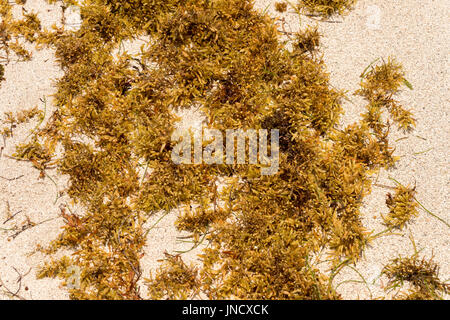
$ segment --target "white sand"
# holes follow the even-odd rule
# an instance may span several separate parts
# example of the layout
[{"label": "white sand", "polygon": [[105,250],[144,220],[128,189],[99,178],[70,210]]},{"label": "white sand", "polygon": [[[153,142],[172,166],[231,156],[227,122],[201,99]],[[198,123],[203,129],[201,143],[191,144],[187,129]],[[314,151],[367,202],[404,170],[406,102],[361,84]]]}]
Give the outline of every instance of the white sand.
[{"label": "white sand", "polygon": [[[370,62],[380,57],[395,56],[404,66],[408,79],[414,87],[414,91],[405,89],[400,96],[401,101],[413,111],[418,121],[417,129],[408,138],[397,143],[397,154],[402,156],[397,169],[388,173],[382,172],[378,179],[378,184],[394,186],[388,175],[404,183],[417,186],[418,198],[428,209],[445,220],[450,221],[448,202],[449,168],[448,160],[449,140],[449,120],[447,112],[447,104],[449,100],[448,79],[449,30],[448,19],[450,8],[449,2],[444,0],[410,0],[406,1],[364,0],[346,18],[335,18],[342,23],[317,23],[323,35],[322,44],[324,58],[331,73],[332,83],[335,87],[353,92],[358,88],[360,74]],[[44,244],[57,237],[63,220],[58,217],[60,205],[69,200],[63,197],[55,203],[57,188],[49,179],[38,180],[39,173],[27,163],[14,161],[3,156],[0,160],[0,189],[0,277],[8,288],[14,292],[21,286],[20,295],[27,299],[66,299],[67,295],[57,280],[35,280],[36,271],[43,258],[41,254],[30,255],[38,243]],[[378,279],[382,266],[400,254],[411,254],[413,250],[408,234],[412,234],[418,248],[422,249],[421,254],[427,257],[433,255],[441,267],[441,279],[450,279],[449,228],[421,210],[420,215],[401,236],[379,238],[365,253],[365,258],[356,267],[369,283],[374,298],[384,294],[381,288],[386,282],[384,278]],[[46,97],[48,101],[52,92],[52,81],[61,74],[50,52],[45,50],[34,54],[33,61],[25,63],[11,63],[6,69],[6,80],[0,88],[0,113],[28,108],[36,105],[43,109],[41,98]],[[189,244],[179,244],[173,225],[177,212],[172,212],[150,233],[145,257],[141,261],[146,272],[158,266],[158,259],[163,258],[165,249],[169,252],[189,249]],[[376,232],[383,230],[380,214],[386,213],[385,196],[389,189],[374,187],[373,193],[366,199],[364,209],[364,223],[367,228]],[[29,0],[26,7],[36,10],[47,26],[58,21],[60,11],[57,6],[48,6],[41,0]],[[347,283],[339,287],[339,291],[347,298],[371,298],[364,284]],[[24,141],[35,123],[17,130],[14,138],[8,140],[3,155],[12,155],[14,144]],[[365,105],[355,97],[351,97],[355,104],[345,102],[345,124],[354,121]],[[1,228],[23,227],[27,216],[36,223],[52,218],[56,219],[25,231],[12,240],[12,232],[4,233]],[[354,271],[347,269],[335,279],[335,284],[348,279],[361,280]],[[285,14],[290,30],[294,31],[299,29],[299,18],[293,14]],[[270,13],[277,17],[272,4],[276,1],[258,0],[256,5],[263,10],[268,7]],[[49,171],[60,191],[64,188],[65,179]],[[13,214],[20,211],[14,219],[5,224],[7,202]],[[404,137],[402,133],[394,133],[394,139]],[[0,299],[7,297],[0,286]],[[193,260],[196,252],[191,252],[187,260]],[[308,22],[307,18],[301,17],[302,23]],[[21,177],[13,181],[4,180],[16,177]],[[18,272],[23,276],[18,282]],[[52,107],[48,104],[48,116]],[[151,219],[157,221],[158,215]]]}]

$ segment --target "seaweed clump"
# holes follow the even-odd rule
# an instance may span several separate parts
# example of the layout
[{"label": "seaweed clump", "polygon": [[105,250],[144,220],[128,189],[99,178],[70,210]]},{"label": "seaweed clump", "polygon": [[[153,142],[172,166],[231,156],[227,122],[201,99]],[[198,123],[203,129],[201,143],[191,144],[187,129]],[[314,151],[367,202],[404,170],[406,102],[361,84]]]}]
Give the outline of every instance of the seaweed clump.
[{"label": "seaweed clump", "polygon": [[[414,125],[411,115],[393,98],[405,81],[400,65],[392,61],[371,67],[362,77],[360,94],[368,100],[367,111],[359,122],[344,128],[338,127],[344,94],[331,87],[324,63],[316,54],[319,37],[313,28],[299,33],[292,48],[282,41],[276,24],[270,17],[255,11],[251,0],[89,0],[82,3],[50,0],[66,6],[78,5],[83,21],[77,31],[66,30],[63,26],[37,32],[36,44],[52,48],[64,74],[57,82],[54,97],[55,111],[46,125],[33,133],[29,148],[18,147],[21,156],[34,161],[42,171],[50,162],[70,178],[66,193],[84,210],[82,214],[74,214],[68,206],[60,209],[66,225],[61,234],[45,251],[51,255],[62,249],[70,249],[74,254],[48,262],[38,275],[70,279],[69,267],[80,269],[80,286],[68,288],[72,299],[208,298],[213,299],[339,299],[329,275],[318,270],[319,252],[326,251],[334,271],[347,262],[356,262],[372,238],[361,222],[361,202],[370,191],[372,173],[396,162],[388,140],[390,124],[379,115],[387,108],[393,122],[407,130]],[[220,130],[235,129],[280,129],[280,169],[274,176],[261,176],[259,165],[176,165],[171,160],[177,110],[199,106],[206,115],[208,127]],[[148,217],[162,211],[167,212],[176,208],[189,208],[177,221],[177,227],[208,243],[196,267],[186,266],[181,255],[169,256],[155,274],[144,279],[140,261],[145,253]],[[328,15],[348,7],[354,1],[322,1],[314,10]],[[120,49],[123,41],[145,39],[140,54],[132,55]],[[139,289],[143,279],[149,285],[149,296],[143,297]],[[220,191],[218,186],[221,181],[226,184]],[[56,158],[57,149],[63,153]]]},{"label": "seaweed clump", "polygon": [[[14,18],[12,10],[12,4],[7,0],[1,0],[0,4],[0,82],[4,79],[5,65],[9,63],[14,56],[19,61],[29,61],[32,57],[30,51],[26,49],[25,44],[26,43],[34,42],[41,27],[41,24],[36,14],[26,12],[26,10],[22,9],[22,19],[19,20]],[[20,5],[22,1],[16,0],[15,2]]]},{"label": "seaweed clump", "polygon": [[389,209],[389,213],[384,219],[385,224],[389,227],[394,228],[402,229],[412,218],[418,216],[418,209],[417,211],[418,204],[415,199],[415,190],[411,188],[401,186],[397,186],[394,197],[390,192],[387,196],[386,203]]},{"label": "seaweed clump", "polygon": [[392,290],[403,287],[406,282],[412,287],[406,292],[396,295],[396,299],[405,300],[439,300],[443,299],[443,295],[450,293],[450,285],[444,282],[439,279],[439,266],[431,259],[427,260],[424,258],[419,260],[417,253],[410,257],[400,257],[393,260],[383,269],[383,274],[389,278],[389,282],[387,290]]},{"label": "seaweed clump", "polygon": [[298,6],[301,11],[305,12],[309,15],[320,16],[324,18],[328,18],[332,16],[337,14],[342,15],[346,13],[353,8],[357,0],[298,0]]},{"label": "seaweed clump", "polygon": [[275,5],[275,10],[280,13],[283,13],[287,11],[288,4],[286,3],[288,2],[276,2]]}]

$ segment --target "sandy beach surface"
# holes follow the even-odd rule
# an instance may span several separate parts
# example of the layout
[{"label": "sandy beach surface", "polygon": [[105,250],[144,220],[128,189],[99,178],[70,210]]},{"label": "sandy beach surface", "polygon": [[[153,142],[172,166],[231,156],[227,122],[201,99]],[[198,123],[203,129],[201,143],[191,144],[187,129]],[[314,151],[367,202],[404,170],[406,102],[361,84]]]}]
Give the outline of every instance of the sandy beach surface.
[{"label": "sandy beach surface", "polygon": [[[351,94],[358,89],[361,72],[375,59],[393,56],[404,66],[406,77],[415,90],[404,89],[398,99],[413,112],[417,121],[417,130],[407,136],[400,132],[393,132],[392,140],[398,140],[396,154],[402,157],[395,170],[381,172],[371,194],[364,202],[364,226],[376,233],[384,230],[381,215],[386,213],[385,196],[395,184],[389,177],[417,187],[417,199],[431,212],[446,221],[450,221],[448,197],[450,172],[449,156],[450,144],[450,130],[448,112],[449,98],[449,79],[450,27],[448,21],[450,2],[443,0],[410,0],[406,1],[360,0],[354,10],[344,17],[336,17],[331,21],[321,22],[291,13],[279,14],[274,11],[274,1],[258,0],[255,4],[259,10],[267,10],[273,17],[285,19],[287,29],[294,31],[307,24],[317,25],[322,35],[321,49],[334,87],[348,91],[349,100],[344,103],[345,113],[342,124],[355,122],[364,110],[364,102]],[[68,295],[58,280],[36,280],[36,271],[46,257],[34,251],[38,244],[44,245],[57,237],[63,224],[59,207],[71,200],[59,194],[68,181],[50,170],[46,179],[39,179],[39,173],[28,162],[19,162],[7,157],[13,153],[15,144],[25,141],[36,122],[17,129],[12,139],[0,143],[4,147],[0,161],[0,278],[3,284],[0,288],[0,299],[10,299],[6,289],[26,299],[67,299]],[[450,229],[443,223],[421,209],[418,217],[398,236],[381,237],[374,242],[354,269],[348,268],[338,275],[335,283],[351,280],[361,281],[361,275],[366,283],[345,282],[337,289],[345,299],[368,299],[384,296],[385,277],[380,277],[382,268],[390,259],[413,253],[412,237],[422,257],[433,257],[440,266],[440,277],[445,280],[450,278]],[[33,61],[27,62],[12,62],[5,69],[5,80],[0,87],[0,120],[4,113],[37,106],[49,116],[52,110],[51,99],[54,82],[61,74],[50,50],[34,51]],[[192,245],[180,242],[173,224],[178,214],[176,210],[164,217],[150,233],[142,264],[145,274],[156,268],[165,251],[188,250]],[[42,23],[47,27],[60,22],[61,9],[55,5],[47,5],[44,0],[28,0],[26,7],[39,13]],[[189,253],[187,260],[194,260],[198,249]],[[149,224],[159,220],[162,215],[155,215]],[[76,25],[76,13],[69,22]],[[8,212],[15,216],[7,222]],[[141,290],[145,297],[145,286]],[[37,224],[30,228],[30,222]]]}]

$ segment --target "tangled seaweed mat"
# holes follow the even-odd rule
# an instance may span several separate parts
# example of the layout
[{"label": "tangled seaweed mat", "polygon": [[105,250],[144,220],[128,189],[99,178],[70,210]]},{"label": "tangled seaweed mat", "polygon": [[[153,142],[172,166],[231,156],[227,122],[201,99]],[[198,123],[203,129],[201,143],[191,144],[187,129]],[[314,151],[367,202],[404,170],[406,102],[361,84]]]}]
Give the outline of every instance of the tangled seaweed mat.
[{"label": "tangled seaweed mat", "polygon": [[[17,146],[15,157],[32,162],[45,179],[47,169],[56,166],[60,173],[69,176],[68,195],[86,210],[82,216],[63,208],[61,214],[67,222],[64,230],[51,246],[42,250],[51,255],[62,249],[72,249],[74,254],[47,263],[39,273],[39,277],[61,277],[69,285],[74,265],[81,270],[79,285],[68,288],[73,299],[141,299],[138,283],[143,276],[140,265],[147,233],[144,226],[149,217],[158,212],[182,207],[183,213],[176,222],[177,229],[191,232],[195,241],[209,243],[200,255],[200,265],[187,266],[180,255],[169,255],[157,273],[146,278],[150,298],[269,299],[339,299],[332,280],[343,267],[358,260],[369,243],[377,237],[362,227],[360,210],[362,201],[371,189],[371,176],[382,168],[392,167],[396,160],[389,142],[390,122],[409,132],[416,123],[411,114],[394,98],[401,86],[411,87],[398,63],[392,59],[368,66],[361,76],[361,88],[356,93],[366,100],[366,111],[360,121],[344,128],[338,126],[345,94],[330,87],[324,64],[317,53],[320,37],[316,29],[310,28],[282,40],[278,27],[271,18],[254,10],[251,2],[246,0],[175,0],[165,1],[137,0],[131,1],[89,0],[80,5],[82,24],[78,30],[67,30],[63,27],[46,30],[41,27],[37,15],[25,13],[23,20],[13,20],[8,1],[1,1],[3,49],[29,59],[25,49],[12,39],[19,37],[40,47],[52,48],[64,75],[57,81],[54,102],[57,108],[49,122],[33,131],[29,142]],[[258,165],[176,165],[171,161],[172,135],[177,119],[175,111],[196,105],[206,114],[208,127],[216,129],[280,129],[280,169],[275,176],[261,176]],[[431,261],[419,260],[416,253],[413,257],[393,260],[383,271],[391,280],[391,288],[408,281],[412,287],[402,298],[428,299],[441,297],[450,288],[438,279],[438,267]],[[386,199],[390,212],[384,219],[387,233],[404,227],[417,212],[414,188],[400,186]],[[296,10],[327,17],[350,8],[354,1],[299,1]],[[9,138],[16,126],[35,118],[44,119],[40,110],[32,109],[19,113],[5,115],[3,135]],[[133,56],[118,50],[124,40],[148,38],[139,55]],[[316,255],[325,250],[332,270],[325,274],[319,270]],[[67,0],[58,2],[65,8],[77,2]],[[278,5],[277,9],[282,12],[288,6]]]}]

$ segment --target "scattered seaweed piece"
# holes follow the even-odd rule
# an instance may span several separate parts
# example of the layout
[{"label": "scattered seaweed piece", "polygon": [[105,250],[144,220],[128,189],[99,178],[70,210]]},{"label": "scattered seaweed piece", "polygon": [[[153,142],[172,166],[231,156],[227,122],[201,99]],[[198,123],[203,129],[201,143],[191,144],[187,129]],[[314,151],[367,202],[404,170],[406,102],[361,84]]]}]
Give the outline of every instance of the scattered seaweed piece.
[{"label": "scattered seaweed piece", "polygon": [[288,2],[276,2],[275,5],[275,10],[280,13],[283,13],[287,11],[288,4],[286,3]]},{"label": "scattered seaweed piece", "polygon": [[389,209],[389,212],[387,216],[383,217],[385,225],[392,228],[402,229],[410,220],[418,215],[418,209],[417,211],[418,204],[415,200],[415,188],[406,187],[398,186],[395,191],[394,196],[390,193],[387,194],[386,203]]},{"label": "scattered seaweed piece", "polygon": [[450,285],[443,282],[439,279],[439,267],[432,259],[426,260],[425,258],[419,259],[416,253],[412,257],[400,257],[393,260],[383,269],[383,274],[389,278],[389,283],[386,290],[392,290],[403,287],[404,283],[408,283],[413,287],[405,293],[402,293],[395,298],[405,300],[434,300],[443,299],[443,295],[448,293],[450,290]]},{"label": "scattered seaweed piece", "polygon": [[357,0],[298,0],[298,5],[299,9],[309,15],[316,16],[320,16],[324,18],[328,18],[334,15],[342,15],[346,13],[353,8]]}]

